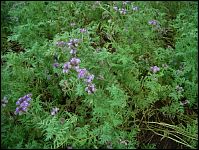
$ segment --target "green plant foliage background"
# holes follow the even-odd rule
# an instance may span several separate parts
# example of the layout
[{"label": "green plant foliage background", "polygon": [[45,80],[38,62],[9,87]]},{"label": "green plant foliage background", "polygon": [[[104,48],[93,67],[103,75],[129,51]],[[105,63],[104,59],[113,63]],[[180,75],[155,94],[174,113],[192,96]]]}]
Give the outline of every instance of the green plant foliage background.
[{"label": "green plant foliage background", "polygon": [[[148,149],[161,148],[155,143],[143,142],[140,135],[145,131],[149,131],[163,139],[169,139],[174,142],[178,148],[198,148],[198,118],[198,101],[198,63],[197,59],[198,51],[197,41],[198,37],[198,2],[129,2],[125,5],[120,1],[115,2],[83,1],[62,1],[58,2],[42,1],[29,2],[29,1],[12,2],[3,1],[1,8],[1,46],[1,100],[5,95],[8,99],[7,107],[1,107],[1,148],[26,148],[30,149],[59,148],[114,148],[129,149],[144,148]],[[91,73],[95,75],[94,82],[96,86],[96,92],[92,94],[86,93],[84,81],[78,78],[74,70],[67,74],[62,73],[62,65],[71,58],[69,47],[61,48],[55,45],[59,41],[67,42],[73,38],[81,39],[77,51],[77,57],[81,59],[80,68],[86,68]],[[16,107],[16,100],[28,93],[32,93],[32,101],[27,113],[19,116],[14,114]],[[127,9],[126,15],[114,10],[114,6]],[[150,71],[151,66],[157,66],[161,69],[156,74]],[[50,113],[53,107],[59,107],[58,113],[53,117]],[[53,66],[55,54],[60,65],[57,69]],[[156,20],[159,25],[150,25],[149,20]],[[176,86],[181,86],[184,91],[180,92],[176,90]],[[85,28],[87,32],[81,33],[80,28]],[[139,10],[132,10],[136,5]],[[181,105],[186,100],[189,104]]]}]

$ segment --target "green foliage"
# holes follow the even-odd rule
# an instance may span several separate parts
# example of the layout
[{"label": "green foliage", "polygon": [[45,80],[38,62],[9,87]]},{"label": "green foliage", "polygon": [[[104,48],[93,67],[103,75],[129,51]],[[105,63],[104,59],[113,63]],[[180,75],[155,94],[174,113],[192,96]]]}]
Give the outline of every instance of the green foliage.
[{"label": "green foliage", "polygon": [[[149,142],[144,144],[140,136],[143,131],[149,130],[162,138],[167,138],[185,148],[198,148],[196,136],[198,132],[197,127],[198,123],[196,110],[198,105],[197,100],[198,96],[197,55],[197,6],[196,2],[129,2],[125,5],[121,2],[71,2],[57,2],[2,2],[1,15],[3,33],[6,38],[2,44],[4,51],[1,58],[2,73],[1,95],[2,103],[4,95],[9,99],[5,107],[1,106],[1,127],[2,133],[1,142],[2,148],[25,148],[32,149],[53,148],[53,149],[70,147],[75,148],[101,148],[134,149],[138,148],[149,149],[156,149],[157,145]],[[59,41],[68,42],[72,39],[79,39],[76,56],[81,60],[79,67],[86,68],[89,73],[94,75],[93,82],[97,90],[89,95],[86,91],[87,85],[83,79],[79,79],[76,71],[71,69],[68,74],[63,73],[63,65],[73,57],[68,46],[62,47],[57,46]],[[14,114],[17,100],[28,93],[32,93],[32,99],[26,113],[19,115]],[[127,9],[126,15],[114,10],[114,6]],[[21,49],[17,51],[9,44],[16,42]],[[155,65],[161,70],[154,72],[150,69]],[[55,115],[51,114],[53,108],[60,108]],[[150,25],[150,20],[157,20],[157,25]],[[80,32],[81,27],[87,29],[85,33]],[[52,66],[55,62],[59,63],[58,67]],[[136,5],[139,10],[132,10]],[[7,17],[11,18],[5,23]],[[183,90],[179,91],[180,86]]]}]

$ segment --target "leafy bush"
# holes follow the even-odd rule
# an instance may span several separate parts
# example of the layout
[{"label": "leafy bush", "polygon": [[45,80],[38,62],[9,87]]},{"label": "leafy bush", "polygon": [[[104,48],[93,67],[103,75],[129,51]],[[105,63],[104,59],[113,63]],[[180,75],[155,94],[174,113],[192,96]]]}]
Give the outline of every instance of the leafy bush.
[{"label": "leafy bush", "polygon": [[[47,2],[16,2],[4,4],[8,10],[2,10],[15,19],[11,22],[14,27],[10,27],[11,32],[8,36],[8,42],[16,42],[22,45],[25,51],[14,52],[12,49],[2,55],[2,103],[1,117],[2,121],[2,140],[1,144],[3,148],[103,148],[119,148],[123,149],[148,148],[160,148],[157,143],[149,142],[141,136],[143,132],[150,131],[155,135],[161,137],[160,143],[163,138],[170,139],[175,145],[186,148],[197,148],[197,113],[193,111],[197,108],[198,86],[196,54],[197,56],[197,5],[193,2],[99,2]],[[26,103],[27,97],[18,99],[30,93],[32,94],[31,100]],[[22,113],[21,115],[14,113],[17,105]],[[171,9],[175,6],[176,10]]]}]

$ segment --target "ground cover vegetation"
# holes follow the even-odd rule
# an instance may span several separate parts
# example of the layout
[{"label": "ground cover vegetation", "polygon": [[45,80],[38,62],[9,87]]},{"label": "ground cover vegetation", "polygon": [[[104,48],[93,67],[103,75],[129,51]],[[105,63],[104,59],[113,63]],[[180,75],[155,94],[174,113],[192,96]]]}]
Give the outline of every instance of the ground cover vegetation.
[{"label": "ground cover vegetation", "polygon": [[1,1],[1,148],[27,148],[31,149],[58,148],[77,149],[81,148],[96,149],[104,148],[109,149],[115,148],[128,149],[185,149],[198,149],[198,65],[197,61],[198,51],[198,2],[163,2],[99,1],[19,1]]}]

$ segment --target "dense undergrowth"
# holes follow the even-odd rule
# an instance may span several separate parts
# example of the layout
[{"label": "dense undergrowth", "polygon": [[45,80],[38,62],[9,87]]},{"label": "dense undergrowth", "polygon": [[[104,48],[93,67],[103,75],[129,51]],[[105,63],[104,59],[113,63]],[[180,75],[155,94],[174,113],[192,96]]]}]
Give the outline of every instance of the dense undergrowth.
[{"label": "dense undergrowth", "polygon": [[102,2],[98,1],[94,2],[63,2],[30,2],[1,2],[1,89],[1,148],[91,148],[109,148],[136,149],[187,148],[194,149],[198,148],[198,78],[197,73],[198,65],[197,61],[198,19],[198,2],[190,2]]}]

